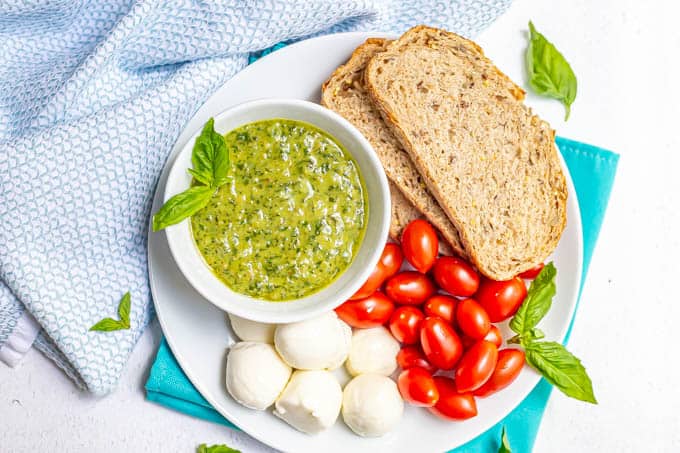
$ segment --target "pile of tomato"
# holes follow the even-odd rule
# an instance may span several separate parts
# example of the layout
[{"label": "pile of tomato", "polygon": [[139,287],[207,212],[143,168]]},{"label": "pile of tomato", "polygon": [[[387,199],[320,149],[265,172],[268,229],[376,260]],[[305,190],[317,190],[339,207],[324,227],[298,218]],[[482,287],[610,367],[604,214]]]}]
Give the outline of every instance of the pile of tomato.
[{"label": "pile of tomato", "polygon": [[[402,232],[401,244],[387,243],[378,264],[366,282],[350,299],[336,309],[338,316],[354,328],[366,328],[387,325],[392,334],[402,345],[397,361],[402,370],[397,379],[398,388],[404,400],[414,405],[426,407],[434,414],[449,420],[464,420],[477,415],[475,397],[486,397],[506,387],[518,377],[525,362],[525,354],[521,349],[501,348],[503,341],[500,330],[491,323],[501,322],[513,316],[528,294],[524,279],[532,279],[540,272],[542,264],[508,281],[494,281],[481,277],[469,263],[455,256],[438,256],[439,241],[435,230],[427,221],[418,219],[410,223]],[[401,270],[404,259],[416,270]]]}]

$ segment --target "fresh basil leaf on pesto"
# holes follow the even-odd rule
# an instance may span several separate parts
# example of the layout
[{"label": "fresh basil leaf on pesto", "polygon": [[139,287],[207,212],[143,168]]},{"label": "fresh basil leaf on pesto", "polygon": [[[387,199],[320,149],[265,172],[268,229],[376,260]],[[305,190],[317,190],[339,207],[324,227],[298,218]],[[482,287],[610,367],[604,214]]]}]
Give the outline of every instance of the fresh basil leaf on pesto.
[{"label": "fresh basil leaf on pesto", "polygon": [[272,301],[283,301],[301,298],[321,290],[337,278],[352,262],[363,238],[368,216],[366,194],[357,164],[336,140],[326,133],[307,123],[284,119],[273,119],[246,124],[228,133],[225,138],[231,161],[230,181],[218,188],[205,207],[191,215],[191,230],[198,249],[215,275],[234,291],[256,298]]},{"label": "fresh basil leaf on pesto", "polygon": [[194,185],[185,191],[172,197],[161,208],[153,217],[152,222],[153,231],[158,231],[177,223],[192,215],[207,204],[215,189],[227,182],[230,165],[229,153],[223,136],[214,131],[214,119],[210,118],[197,138],[192,151],[192,168],[187,170],[194,177]]},{"label": "fresh basil leaf on pesto", "polygon": [[208,186],[201,185],[191,187],[185,191],[178,194],[169,199],[157,213],[153,216],[153,231],[159,231],[171,225],[178,223],[186,218],[191,216],[207,205],[211,197],[215,191],[214,187]]},{"label": "fresh basil leaf on pesto", "polygon": [[229,166],[229,156],[224,137],[214,130],[214,119],[211,117],[204,127],[202,133],[196,140],[192,154],[192,162],[193,168],[188,170],[191,175],[198,181],[202,183],[216,188],[226,183]]},{"label": "fresh basil leaf on pesto", "polygon": [[557,50],[555,46],[536,30],[532,22],[529,21],[530,39],[526,54],[527,67],[530,85],[537,94],[542,95],[560,100],[566,108],[565,121],[569,118],[570,108],[576,97],[577,91],[577,79],[571,67],[562,54]]}]

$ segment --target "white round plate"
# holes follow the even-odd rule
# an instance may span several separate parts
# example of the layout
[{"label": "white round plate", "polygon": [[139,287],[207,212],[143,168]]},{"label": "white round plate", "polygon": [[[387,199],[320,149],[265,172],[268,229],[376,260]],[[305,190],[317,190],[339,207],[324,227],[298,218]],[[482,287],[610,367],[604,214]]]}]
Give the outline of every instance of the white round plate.
[{"label": "white round plate", "polygon": [[[339,453],[387,451],[391,452],[444,451],[461,445],[481,434],[498,422],[522,401],[539,381],[540,376],[527,366],[512,385],[498,394],[477,400],[479,416],[463,422],[442,421],[421,408],[407,406],[400,424],[389,434],[381,438],[367,439],[355,436],[340,419],[332,428],[315,436],[300,433],[269,412],[253,411],[238,404],[227,394],[224,382],[226,348],[234,339],[222,312],[196,292],[182,275],[172,258],[164,233],[149,232],[148,244],[150,284],[157,314],[168,343],[181,367],[197,389],[220,413],[247,433],[266,444],[283,451]],[[167,163],[156,190],[153,213],[161,206],[168,170],[176,155],[190,137],[207,119],[231,106],[250,100],[269,97],[294,98],[319,102],[321,85],[337,66],[345,62],[356,47],[369,37],[387,36],[379,33],[345,33],[319,37],[296,43],[270,54],[244,69],[223,86],[197,111],[179,138]],[[567,211],[567,225],[557,249],[551,258],[557,267],[557,293],[550,311],[540,325],[548,339],[560,341],[565,337],[576,303],[582,264],[582,236],[580,214],[572,181],[566,170],[569,193]],[[502,326],[503,334],[510,334],[506,326]]]}]

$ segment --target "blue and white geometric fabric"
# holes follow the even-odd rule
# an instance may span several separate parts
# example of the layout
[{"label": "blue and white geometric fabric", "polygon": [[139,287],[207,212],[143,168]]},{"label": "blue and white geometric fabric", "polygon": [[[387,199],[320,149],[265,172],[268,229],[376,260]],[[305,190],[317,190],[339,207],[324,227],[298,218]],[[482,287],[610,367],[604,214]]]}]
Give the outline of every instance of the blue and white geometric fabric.
[{"label": "blue and white geometric fabric", "polygon": [[[285,42],[323,33],[356,30],[401,32],[414,24],[425,23],[473,36],[506,10],[511,0],[470,1],[458,0],[340,0],[259,0],[165,1],[5,0],[0,3],[0,359],[15,364],[32,343],[41,349],[81,386],[100,395],[114,389],[134,345],[151,316],[146,260],[146,232],[154,187],[173,144],[192,114],[213,92],[247,64],[249,54]],[[119,299],[127,290],[132,293],[131,330],[102,333],[87,330],[102,317],[115,317]]]}]

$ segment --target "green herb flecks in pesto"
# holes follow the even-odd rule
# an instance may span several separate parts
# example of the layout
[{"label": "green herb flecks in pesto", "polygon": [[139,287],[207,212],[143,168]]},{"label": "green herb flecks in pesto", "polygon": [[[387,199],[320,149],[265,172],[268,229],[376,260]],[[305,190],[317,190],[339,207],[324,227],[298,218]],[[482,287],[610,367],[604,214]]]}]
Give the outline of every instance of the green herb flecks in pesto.
[{"label": "green herb flecks in pesto", "polygon": [[225,135],[231,162],[231,180],[219,188],[206,207],[194,214],[191,220],[193,235],[201,254],[217,276],[234,291],[251,296],[272,301],[284,301],[307,296],[327,286],[350,265],[363,238],[368,215],[366,197],[357,166],[346,151],[329,135],[308,124],[291,120],[278,119],[251,123],[236,129]]}]

